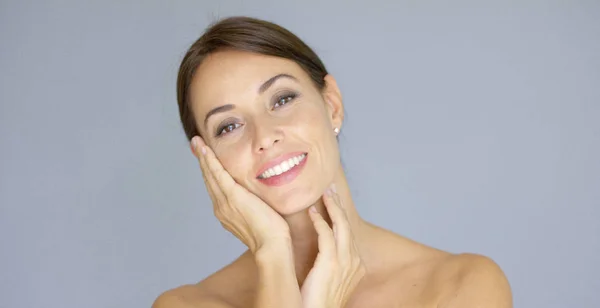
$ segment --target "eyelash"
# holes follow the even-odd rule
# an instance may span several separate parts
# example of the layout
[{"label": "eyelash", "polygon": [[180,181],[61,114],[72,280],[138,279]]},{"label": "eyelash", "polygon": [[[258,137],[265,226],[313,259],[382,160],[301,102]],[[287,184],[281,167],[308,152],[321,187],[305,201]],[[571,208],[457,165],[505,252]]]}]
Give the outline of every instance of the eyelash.
[{"label": "eyelash", "polygon": [[[289,103],[295,99],[298,95],[292,92],[288,92],[277,96],[273,103],[273,109],[278,108]],[[226,123],[217,129],[216,137],[221,137],[242,126],[241,124],[237,123]],[[227,132],[223,131],[227,129],[231,129]]]},{"label": "eyelash", "polygon": [[[281,103],[282,100],[287,100],[284,104],[281,105],[284,105],[295,99],[297,96],[297,94],[292,92],[287,92],[278,96],[273,104],[273,108],[276,108],[275,105]],[[290,99],[288,100],[286,99]]]},{"label": "eyelash", "polygon": [[[235,129],[236,129],[242,125],[238,123],[229,123],[220,127],[217,131],[216,137],[219,137],[223,135],[227,134]],[[228,132],[222,132],[225,130],[231,127],[232,127],[234,127]]]}]

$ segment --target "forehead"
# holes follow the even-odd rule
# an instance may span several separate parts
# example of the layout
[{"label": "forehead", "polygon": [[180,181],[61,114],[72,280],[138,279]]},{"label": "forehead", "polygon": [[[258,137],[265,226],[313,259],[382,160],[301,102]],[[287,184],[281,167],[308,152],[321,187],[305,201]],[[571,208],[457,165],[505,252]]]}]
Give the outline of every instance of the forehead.
[{"label": "forehead", "polygon": [[195,110],[201,113],[207,112],[208,108],[224,104],[234,104],[242,98],[249,98],[258,95],[258,90],[261,84],[270,78],[278,74],[285,73],[295,76],[301,84],[311,84],[308,74],[294,61],[278,57],[238,51],[221,51],[208,56],[198,68],[190,85],[190,100]]}]

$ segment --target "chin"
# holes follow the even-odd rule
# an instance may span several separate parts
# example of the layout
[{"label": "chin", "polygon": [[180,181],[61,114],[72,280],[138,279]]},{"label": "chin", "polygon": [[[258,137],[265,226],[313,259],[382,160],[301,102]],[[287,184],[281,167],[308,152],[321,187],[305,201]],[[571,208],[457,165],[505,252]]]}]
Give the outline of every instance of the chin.
[{"label": "chin", "polygon": [[274,210],[283,216],[291,215],[305,210],[310,206],[317,202],[320,197],[320,195],[313,193],[309,193],[305,191],[298,191],[294,192],[289,192],[282,196],[280,196],[271,202],[268,202]]}]

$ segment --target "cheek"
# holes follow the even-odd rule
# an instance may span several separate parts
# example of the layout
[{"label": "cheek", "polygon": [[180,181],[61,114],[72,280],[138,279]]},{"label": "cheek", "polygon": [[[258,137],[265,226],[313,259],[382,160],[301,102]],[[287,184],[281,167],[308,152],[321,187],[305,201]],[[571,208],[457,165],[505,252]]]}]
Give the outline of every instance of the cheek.
[{"label": "cheek", "polygon": [[235,181],[241,184],[244,182],[249,171],[250,166],[252,166],[251,159],[249,156],[249,151],[245,149],[247,146],[245,142],[241,141],[232,145],[220,146],[215,149],[215,153],[224,168],[232,177]]},{"label": "cheek", "polygon": [[339,155],[338,145],[336,136],[333,130],[333,126],[328,115],[327,109],[323,106],[314,106],[306,115],[302,120],[304,124],[300,126],[304,129],[304,134],[317,149],[318,154],[320,157],[321,164],[325,164],[329,166],[336,166],[335,162]]},{"label": "cheek", "polygon": [[325,109],[318,104],[324,104],[324,102],[317,102],[310,104],[307,103],[293,113],[287,120],[287,122],[291,128],[300,133],[306,137],[310,137],[312,139],[322,137],[325,132],[329,130],[326,128],[330,126]]},{"label": "cheek", "polygon": [[316,162],[324,170],[330,171],[329,166],[334,170],[336,166],[336,160],[339,156],[336,137],[331,123],[327,116],[326,108],[320,108],[314,104],[311,108],[307,108],[297,113],[289,122],[289,129],[297,136],[309,144],[313,153],[317,157]]}]

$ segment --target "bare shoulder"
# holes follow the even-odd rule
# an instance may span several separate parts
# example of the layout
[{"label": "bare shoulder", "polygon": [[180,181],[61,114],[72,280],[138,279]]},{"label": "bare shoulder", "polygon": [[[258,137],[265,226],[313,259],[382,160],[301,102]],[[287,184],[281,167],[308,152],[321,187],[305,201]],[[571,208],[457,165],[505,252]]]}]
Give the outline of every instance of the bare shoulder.
[{"label": "bare shoulder", "polygon": [[200,307],[213,308],[228,308],[233,307],[224,301],[203,291],[199,285],[185,285],[167,291],[161,294],[155,301],[152,306],[152,308],[196,308]]},{"label": "bare shoulder", "polygon": [[434,272],[434,278],[441,292],[439,307],[446,308],[460,307],[464,308],[475,307],[506,308],[512,308],[512,297],[509,283],[505,275],[499,266],[491,259],[485,256],[474,254],[455,254],[447,257],[440,261]]},{"label": "bare shoulder", "polygon": [[244,306],[247,302],[252,300],[251,296],[254,277],[251,264],[251,259],[245,253],[233,262],[196,284],[184,285],[167,291],[161,294],[155,301],[152,308],[194,308],[198,307],[207,308],[232,308]]}]

